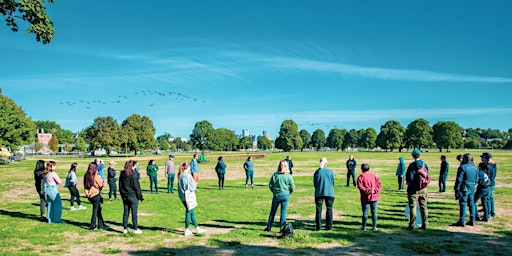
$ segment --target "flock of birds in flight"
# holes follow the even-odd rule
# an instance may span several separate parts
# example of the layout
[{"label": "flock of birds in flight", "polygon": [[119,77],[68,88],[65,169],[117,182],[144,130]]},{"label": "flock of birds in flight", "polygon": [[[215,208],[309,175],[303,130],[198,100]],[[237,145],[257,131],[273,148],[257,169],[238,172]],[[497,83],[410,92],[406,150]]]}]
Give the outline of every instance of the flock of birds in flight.
[{"label": "flock of birds in flight", "polygon": [[[189,101],[206,103],[206,101],[197,99],[182,93],[177,92],[173,91],[167,92],[163,92],[147,90],[143,90],[141,91],[137,91],[134,93],[138,96],[149,96],[170,97],[174,97],[173,101]],[[72,101],[59,102],[60,105],[67,105],[72,107],[79,103],[85,106],[86,109],[91,109],[94,105],[119,104],[123,103],[128,101],[129,97],[125,95],[120,95],[114,99],[109,101],[99,100],[79,100],[79,102],[70,102]],[[156,104],[154,101],[149,104],[150,107],[154,107]]]}]

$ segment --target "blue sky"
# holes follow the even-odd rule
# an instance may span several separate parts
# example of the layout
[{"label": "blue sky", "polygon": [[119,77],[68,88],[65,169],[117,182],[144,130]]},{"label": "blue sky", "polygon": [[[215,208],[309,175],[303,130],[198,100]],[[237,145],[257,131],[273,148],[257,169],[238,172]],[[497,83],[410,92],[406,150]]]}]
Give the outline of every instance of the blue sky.
[{"label": "blue sky", "polygon": [[90,125],[97,116],[112,116],[120,123],[130,115],[136,113],[150,117],[159,135],[167,132],[176,137],[188,137],[197,121],[209,120],[215,128],[228,128],[240,134],[242,129],[249,129],[251,134],[259,135],[266,129],[274,139],[283,120],[291,119],[310,132],[320,128],[327,134],[333,128],[358,129],[372,127],[377,129],[388,120],[398,120],[404,127],[417,118],[426,118],[432,125],[439,121],[454,121],[465,127],[508,130],[512,125],[512,1],[186,1],[156,1],[145,3],[130,0],[96,1],[56,1],[46,7],[57,30],[53,41],[46,46],[36,42],[33,36],[25,33],[26,24],[21,24],[21,32],[13,33],[4,24],[0,28],[0,88],[35,120],[51,120],[72,131],[79,131]]}]

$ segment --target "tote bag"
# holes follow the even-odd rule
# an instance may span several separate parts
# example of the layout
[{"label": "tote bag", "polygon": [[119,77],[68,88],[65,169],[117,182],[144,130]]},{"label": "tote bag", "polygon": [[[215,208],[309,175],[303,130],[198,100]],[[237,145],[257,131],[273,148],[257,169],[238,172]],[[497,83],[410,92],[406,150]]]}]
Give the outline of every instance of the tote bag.
[{"label": "tote bag", "polygon": [[187,210],[191,210],[195,208],[198,205],[196,197],[195,192],[187,190],[186,192],[185,190],[185,197],[187,208]]}]

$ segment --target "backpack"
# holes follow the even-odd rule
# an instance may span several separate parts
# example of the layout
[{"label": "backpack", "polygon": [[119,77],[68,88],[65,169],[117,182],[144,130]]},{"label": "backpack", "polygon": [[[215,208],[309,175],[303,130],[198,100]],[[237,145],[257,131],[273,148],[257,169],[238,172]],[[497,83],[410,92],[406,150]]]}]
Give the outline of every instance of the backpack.
[{"label": "backpack", "polygon": [[288,237],[293,238],[294,236],[294,232],[292,224],[288,222],[284,222],[281,228],[281,232],[282,238],[286,238]]},{"label": "backpack", "polygon": [[65,181],[64,187],[70,187],[71,185],[71,174],[68,174]]},{"label": "backpack", "polygon": [[428,170],[426,169],[426,165],[427,164],[423,163],[423,166],[418,169],[419,181],[419,190],[426,188],[427,188],[431,180],[431,178],[428,174]]},{"label": "backpack", "polygon": [[490,186],[491,184],[491,182],[487,174],[484,171],[483,179],[479,179],[478,182],[479,186],[483,188],[486,188]]}]

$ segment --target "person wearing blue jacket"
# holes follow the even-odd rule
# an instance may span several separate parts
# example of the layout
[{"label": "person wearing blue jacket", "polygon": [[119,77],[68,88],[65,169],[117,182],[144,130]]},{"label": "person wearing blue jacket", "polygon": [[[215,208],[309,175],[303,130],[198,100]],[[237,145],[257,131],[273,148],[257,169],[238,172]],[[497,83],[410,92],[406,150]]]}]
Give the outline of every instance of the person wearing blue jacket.
[{"label": "person wearing blue jacket", "polygon": [[218,182],[219,190],[224,190],[224,180],[226,172],[226,163],[225,165],[223,156],[219,156],[217,166],[216,164],[215,170],[217,174],[218,178]]},{"label": "person wearing blue jacket", "polygon": [[448,174],[449,168],[449,164],[446,160],[446,156],[444,155],[443,154],[440,158],[441,162],[440,166],[439,185],[439,192],[442,193],[446,192],[446,181]]},{"label": "person wearing blue jacket", "polygon": [[421,151],[418,149],[414,149],[411,154],[414,161],[410,163],[407,169],[406,176],[406,181],[408,185],[407,189],[407,193],[409,209],[409,214],[410,218],[409,221],[408,230],[413,230],[416,219],[416,210],[417,204],[419,204],[422,223],[421,229],[427,229],[428,223],[427,188],[420,189],[420,176],[418,170],[424,165],[428,172],[428,167],[420,158]]},{"label": "person wearing blue jacket", "polygon": [[349,187],[350,182],[350,178],[352,178],[352,182],[354,186],[356,186],[355,175],[357,163],[352,154],[351,156],[350,154],[349,158],[346,163],[347,173],[347,181],[346,186]]},{"label": "person wearing blue jacket", "polygon": [[249,156],[243,166],[246,173],[245,189],[246,187],[247,189],[249,180],[250,178],[252,188],[254,188],[254,166],[252,160],[252,156]]},{"label": "person wearing blue jacket", "polygon": [[495,182],[497,171],[497,167],[492,158],[492,154],[487,152],[484,152],[481,156],[481,158],[482,162],[486,163],[489,169],[489,178],[491,182],[491,185],[489,197],[490,209],[489,209],[491,218],[492,217],[496,217],[495,209],[494,204],[494,198]]},{"label": "person wearing blue jacket", "polygon": [[316,229],[318,232],[321,228],[322,224],[322,209],[323,203],[325,200],[326,208],[326,230],[331,230],[333,225],[333,215],[332,208],[334,201],[334,187],[335,183],[334,178],[334,174],[332,170],[326,167],[328,162],[326,158],[322,157],[320,160],[320,168],[315,171],[313,178],[313,182],[315,189],[315,194],[316,216],[315,214]]},{"label": "person wearing blue jacket", "polygon": [[[473,163],[473,158],[469,153],[463,154],[462,165],[458,169],[454,188],[455,192],[455,198],[459,200],[459,221],[451,225],[454,226],[459,226],[463,227],[467,225],[473,226],[476,216],[475,211],[476,207],[474,202],[475,186],[478,180],[478,171],[477,167]],[[468,206],[470,214],[470,220],[465,224],[466,214],[466,206]]]},{"label": "person wearing blue jacket", "polygon": [[398,167],[397,165],[396,175],[398,178],[398,189],[399,191],[403,191],[404,189],[404,176],[406,172],[406,166],[404,162],[404,158],[402,157],[400,157]]},{"label": "person wearing blue jacket", "polygon": [[479,171],[478,173],[477,188],[474,198],[474,202],[475,207],[477,207],[477,203],[481,198],[484,213],[482,217],[478,217],[478,209],[476,208],[474,211],[476,215],[476,221],[483,221],[487,222],[490,218],[490,201],[489,203],[490,197],[489,197],[491,186],[491,182],[489,176],[489,169],[487,163],[481,162],[478,167]]}]

